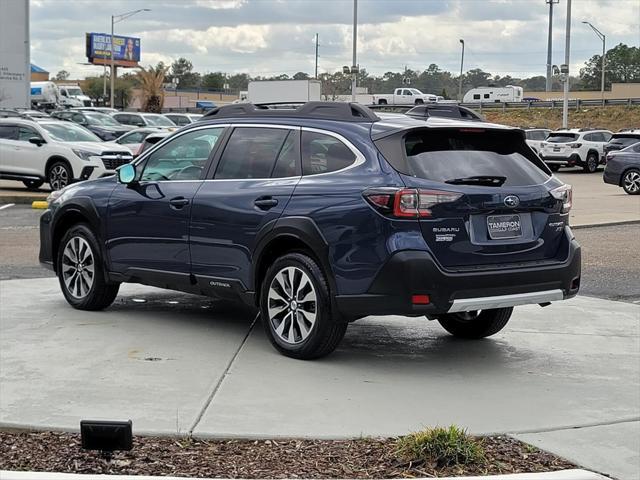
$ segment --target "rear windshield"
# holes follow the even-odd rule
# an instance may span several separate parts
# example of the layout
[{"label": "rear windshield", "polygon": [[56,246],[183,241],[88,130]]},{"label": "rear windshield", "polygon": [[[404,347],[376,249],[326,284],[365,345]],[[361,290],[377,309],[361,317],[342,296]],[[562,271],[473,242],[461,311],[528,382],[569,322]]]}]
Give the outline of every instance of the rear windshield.
[{"label": "rear windshield", "polygon": [[502,177],[500,185],[511,186],[533,185],[544,183],[550,177],[536,157],[527,153],[528,148],[519,132],[513,131],[487,131],[480,129],[448,130],[429,129],[414,131],[404,137],[404,153],[407,159],[406,174],[438,182],[451,183],[464,183],[473,184],[473,177]]},{"label": "rear windshield", "polygon": [[627,146],[631,145],[640,141],[640,134],[635,135],[623,134],[614,134],[610,141],[610,142],[615,144]]},{"label": "rear windshield", "polygon": [[578,134],[566,133],[550,133],[546,141],[550,143],[568,143],[578,139]]}]

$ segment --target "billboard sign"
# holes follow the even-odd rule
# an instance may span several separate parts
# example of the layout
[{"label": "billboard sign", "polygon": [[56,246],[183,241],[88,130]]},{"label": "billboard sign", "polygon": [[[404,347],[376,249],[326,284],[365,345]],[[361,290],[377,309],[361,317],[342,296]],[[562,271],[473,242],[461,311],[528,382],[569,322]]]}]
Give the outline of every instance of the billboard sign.
[{"label": "billboard sign", "polygon": [[[114,35],[113,49],[114,57],[114,63],[119,66],[132,67],[136,67],[140,59],[140,39],[135,37],[127,37]],[[109,63],[111,60],[111,35],[102,33],[86,33],[86,55],[91,63],[100,64]]]}]

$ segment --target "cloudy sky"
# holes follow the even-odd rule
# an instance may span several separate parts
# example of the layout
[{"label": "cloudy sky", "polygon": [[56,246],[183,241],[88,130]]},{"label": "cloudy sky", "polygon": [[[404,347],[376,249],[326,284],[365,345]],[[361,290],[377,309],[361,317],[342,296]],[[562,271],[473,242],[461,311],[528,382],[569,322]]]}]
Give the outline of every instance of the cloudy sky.
[{"label": "cloudy sky", "polygon": [[[110,16],[142,8],[153,9],[116,24],[116,34],[141,37],[142,64],[169,63],[181,56],[191,59],[196,70],[204,73],[213,71],[240,72],[265,76],[302,71],[312,74],[314,66],[314,36],[317,31],[320,39],[319,70],[331,72],[351,63],[353,0],[31,0],[31,16],[32,62],[54,73],[62,69],[70,71],[74,79],[101,73],[101,67],[84,66],[84,32],[109,32]],[[421,71],[432,63],[454,72],[460,69],[460,38],[466,39],[465,69],[480,68],[493,74],[518,76],[545,75],[548,10],[545,0],[358,0],[358,64],[370,72],[378,74],[407,67]],[[601,51],[601,42],[582,20],[590,21],[607,36],[607,46],[622,43],[640,46],[640,0],[572,0],[571,64],[574,73],[592,55]],[[563,63],[564,52],[566,0],[561,0],[554,10],[554,34],[553,63]]]}]

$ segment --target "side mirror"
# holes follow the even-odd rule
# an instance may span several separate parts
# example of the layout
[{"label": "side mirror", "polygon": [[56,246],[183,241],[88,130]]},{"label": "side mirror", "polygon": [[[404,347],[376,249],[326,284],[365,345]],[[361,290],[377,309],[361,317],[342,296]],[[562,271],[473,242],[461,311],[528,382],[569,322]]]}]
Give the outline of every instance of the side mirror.
[{"label": "side mirror", "polygon": [[29,143],[37,145],[38,147],[42,146],[45,142],[44,139],[43,139],[39,137],[32,137],[28,139],[28,141]]},{"label": "side mirror", "polygon": [[136,172],[134,164],[126,164],[117,168],[116,172],[117,176],[119,182],[123,184],[130,184],[134,182],[136,177]]}]

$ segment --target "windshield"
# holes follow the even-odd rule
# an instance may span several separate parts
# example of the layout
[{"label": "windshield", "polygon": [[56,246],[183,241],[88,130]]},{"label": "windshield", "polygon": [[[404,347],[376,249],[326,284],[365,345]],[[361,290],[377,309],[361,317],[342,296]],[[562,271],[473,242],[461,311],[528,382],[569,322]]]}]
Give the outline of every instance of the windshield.
[{"label": "windshield", "polygon": [[150,126],[159,126],[161,127],[166,126],[166,127],[177,126],[172,121],[165,117],[160,115],[143,115],[144,118]]},{"label": "windshield", "polygon": [[640,134],[634,136],[626,135],[614,135],[610,142],[614,144],[625,146],[625,147],[631,145],[640,141]]},{"label": "windshield", "polygon": [[44,123],[40,125],[46,130],[53,140],[64,142],[74,142],[78,141],[97,142],[101,142],[101,139],[99,138],[91,132],[78,125],[70,123]]},{"label": "windshield", "polygon": [[121,125],[108,115],[100,113],[85,113],[85,117],[86,117],[90,125],[103,126],[119,126]]},{"label": "windshield", "polygon": [[408,89],[415,95],[421,95],[421,92],[419,90],[415,89]]},{"label": "windshield", "polygon": [[549,177],[543,170],[525,155],[526,149],[521,135],[511,132],[489,132],[482,130],[472,132],[459,130],[438,131],[433,129],[408,134],[405,138],[404,150],[408,163],[408,174],[433,181],[448,183],[467,183],[486,184],[486,179],[479,183],[478,178],[484,177],[499,178],[500,182],[489,182],[490,186],[513,186],[534,185],[544,183]]},{"label": "windshield", "polygon": [[566,133],[551,133],[546,141],[550,143],[568,143],[573,141],[578,138],[578,134]]},{"label": "windshield", "polygon": [[83,95],[83,93],[81,89],[77,87],[65,87],[65,88],[67,92],[70,96],[78,96]]}]

